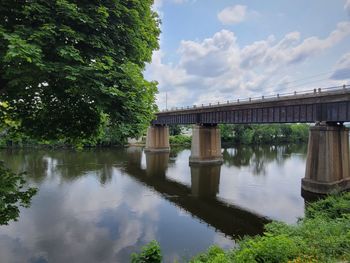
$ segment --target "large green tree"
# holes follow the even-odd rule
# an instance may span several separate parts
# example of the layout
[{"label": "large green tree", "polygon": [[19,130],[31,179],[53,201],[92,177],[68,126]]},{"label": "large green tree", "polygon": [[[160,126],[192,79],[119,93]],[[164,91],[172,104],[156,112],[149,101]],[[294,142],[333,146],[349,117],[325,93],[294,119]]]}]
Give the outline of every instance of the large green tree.
[{"label": "large green tree", "polygon": [[157,14],[151,9],[154,0],[1,0],[0,11],[0,102],[6,103],[6,116],[16,123],[19,130],[33,137],[43,139],[59,139],[66,138],[77,139],[95,137],[102,125],[108,122],[121,131],[122,135],[136,135],[151,119],[156,107],[154,100],[156,90],[156,83],[145,80],[143,74],[145,63],[151,60],[152,51],[158,48],[159,22]]}]

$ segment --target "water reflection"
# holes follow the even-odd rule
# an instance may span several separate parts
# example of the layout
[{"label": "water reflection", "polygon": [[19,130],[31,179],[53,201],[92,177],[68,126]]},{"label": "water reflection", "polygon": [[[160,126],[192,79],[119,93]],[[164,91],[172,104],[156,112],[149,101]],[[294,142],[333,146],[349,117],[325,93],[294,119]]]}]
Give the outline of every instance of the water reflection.
[{"label": "water reflection", "polygon": [[[252,213],[234,205],[226,203],[215,198],[219,188],[220,176],[220,165],[191,165],[191,188],[185,185],[167,178],[166,175],[167,166],[158,162],[169,159],[169,153],[146,153],[147,168],[144,171],[141,167],[141,161],[138,165],[134,160],[141,160],[142,152],[140,148],[129,148],[128,152],[129,156],[125,171],[131,176],[150,187],[161,194],[167,199],[174,203],[195,217],[209,224],[226,235],[237,237],[245,235],[253,235],[262,233],[264,224],[269,221],[265,217]],[[137,154],[138,153],[140,157],[133,159]]]},{"label": "water reflection", "polygon": [[198,197],[202,197],[215,198],[219,191],[220,177],[221,165],[201,165],[191,164],[191,191],[193,196]]},{"label": "water reflection", "polygon": [[64,150],[42,150],[0,151],[0,159],[4,159],[7,165],[18,171],[28,170],[28,180],[39,188],[39,193],[34,197],[31,208],[22,210],[20,220],[0,229],[0,248],[1,262],[127,262],[131,253],[152,239],[156,239],[161,243],[166,262],[191,256],[203,250],[215,242],[227,247],[234,245],[229,237],[234,237],[261,233],[267,218],[279,219],[288,222],[295,222],[297,218],[303,214],[304,202],[300,194],[300,179],[304,174],[306,146],[286,146],[254,147],[243,147],[224,149],[225,163],[221,166],[189,166],[188,159],[191,151],[182,149],[166,153],[144,153],[141,148],[87,150],[80,152]]},{"label": "water reflection", "polygon": [[300,154],[305,161],[306,157],[305,153],[307,149],[307,144],[293,144],[291,145],[281,145],[277,146],[273,145],[255,146],[246,146],[242,145],[235,148],[226,148],[223,150],[224,164],[230,167],[234,166],[239,168],[248,166],[251,167],[251,172],[255,175],[266,175],[266,165],[272,162],[276,162],[278,165],[282,166],[286,160],[290,158],[292,153],[295,154]]},{"label": "water reflection", "polygon": [[[166,176],[166,171],[168,167],[169,158],[169,154],[168,152],[162,153],[155,153],[150,152],[146,153],[146,172],[148,176],[158,178],[163,180]],[[139,147],[139,155],[141,155],[141,150]]]}]

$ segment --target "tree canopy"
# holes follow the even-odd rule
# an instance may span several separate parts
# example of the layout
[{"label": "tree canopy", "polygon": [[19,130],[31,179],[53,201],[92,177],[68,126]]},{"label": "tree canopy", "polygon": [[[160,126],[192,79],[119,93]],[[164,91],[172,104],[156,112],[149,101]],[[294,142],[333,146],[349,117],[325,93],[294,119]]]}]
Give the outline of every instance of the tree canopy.
[{"label": "tree canopy", "polygon": [[151,119],[156,108],[155,101],[156,83],[145,80],[143,74],[145,64],[151,60],[152,51],[158,48],[158,38],[160,33],[158,16],[152,9],[153,0],[58,0],[51,1],[41,0],[2,0],[0,7],[0,102],[7,107],[0,107],[3,116],[18,124],[16,129],[36,138],[49,139],[71,138],[75,139],[90,138],[96,135],[101,127],[107,123],[113,124],[122,133],[129,136],[136,135]]}]

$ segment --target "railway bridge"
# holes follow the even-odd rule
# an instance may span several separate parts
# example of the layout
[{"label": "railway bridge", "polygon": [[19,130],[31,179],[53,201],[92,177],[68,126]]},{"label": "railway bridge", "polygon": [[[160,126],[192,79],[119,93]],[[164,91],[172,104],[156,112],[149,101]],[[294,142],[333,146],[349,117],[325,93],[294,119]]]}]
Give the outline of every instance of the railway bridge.
[{"label": "railway bridge", "polygon": [[279,123],[310,123],[309,140],[305,176],[302,180],[302,189],[309,192],[325,194],[350,188],[349,129],[344,126],[344,122],[350,122],[350,85],[323,89],[317,89],[301,92],[295,92],[287,94],[277,94],[273,96],[265,96],[246,99],[206,105],[194,105],[190,107],[184,107],[158,112],[147,132],[146,146],[145,151],[170,151],[168,125],[183,124],[193,124],[190,164],[215,163],[222,163],[220,130],[217,125],[221,123],[232,124],[256,124]]}]

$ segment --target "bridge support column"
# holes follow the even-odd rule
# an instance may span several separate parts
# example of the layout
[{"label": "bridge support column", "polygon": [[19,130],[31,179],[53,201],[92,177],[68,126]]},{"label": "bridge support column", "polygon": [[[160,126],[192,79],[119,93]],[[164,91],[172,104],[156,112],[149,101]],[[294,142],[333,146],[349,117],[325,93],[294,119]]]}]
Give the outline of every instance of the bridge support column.
[{"label": "bridge support column", "polygon": [[338,192],[343,190],[350,189],[350,170],[349,147],[349,129],[344,127],[343,125],[333,125],[324,123],[320,123],[315,126],[310,128],[305,178],[302,179],[302,189],[313,193],[326,194],[336,191]]},{"label": "bridge support column", "polygon": [[153,125],[148,128],[147,132],[146,143],[145,151],[154,152],[168,152],[170,151],[169,138],[169,128],[166,126],[157,125]]},{"label": "bridge support column", "polygon": [[221,164],[223,161],[223,157],[221,153],[221,139],[220,132],[219,128],[215,125],[216,126],[202,125],[194,125],[193,128],[192,136],[191,155],[189,159],[190,163],[217,163]]}]

